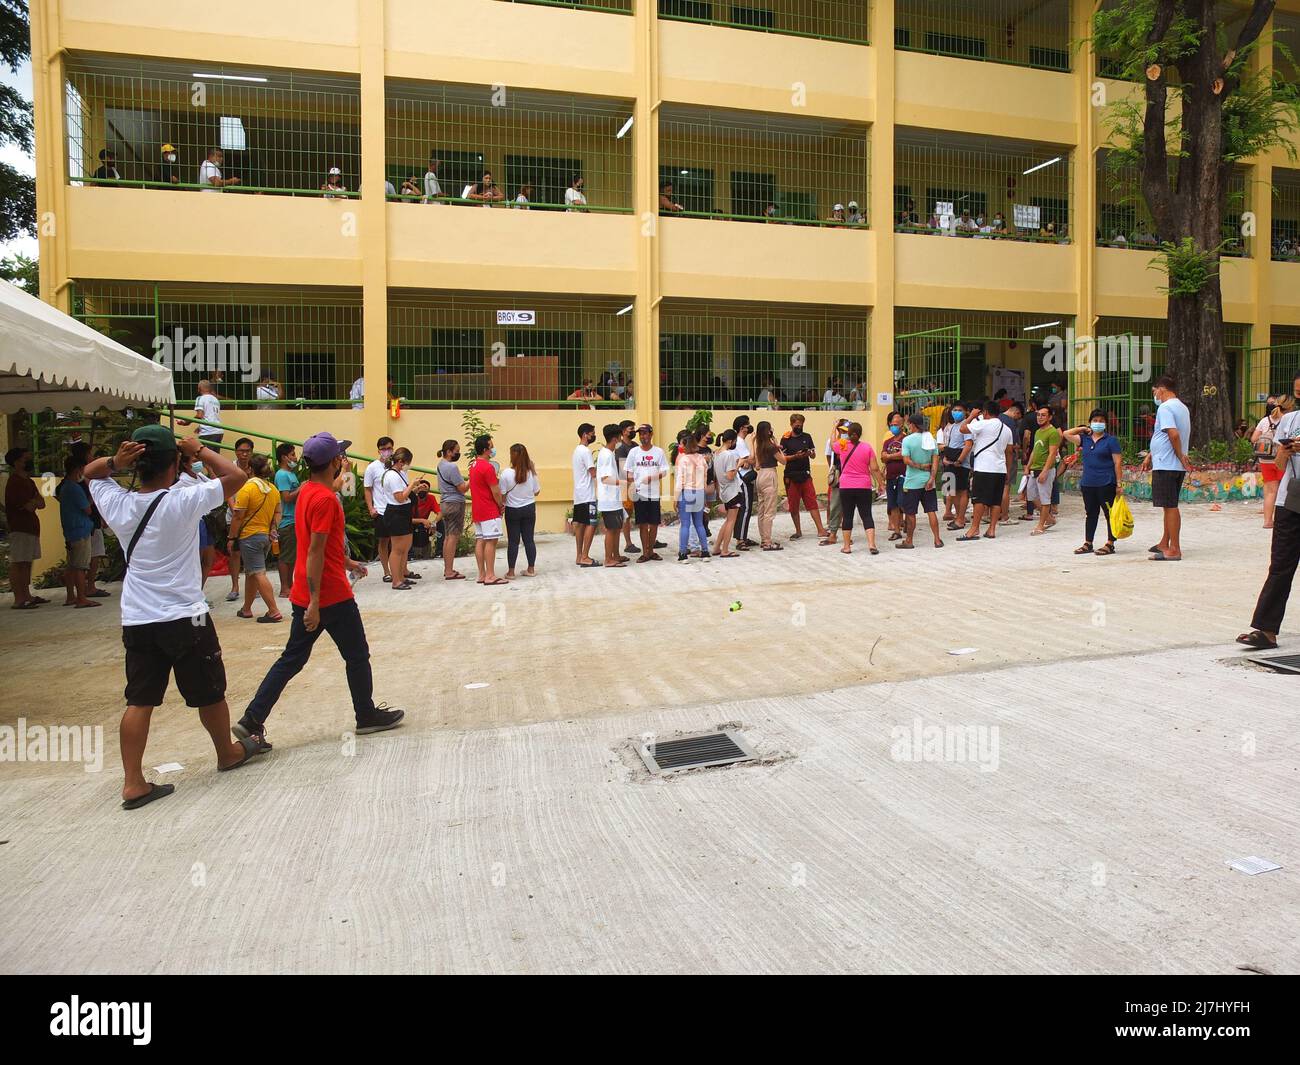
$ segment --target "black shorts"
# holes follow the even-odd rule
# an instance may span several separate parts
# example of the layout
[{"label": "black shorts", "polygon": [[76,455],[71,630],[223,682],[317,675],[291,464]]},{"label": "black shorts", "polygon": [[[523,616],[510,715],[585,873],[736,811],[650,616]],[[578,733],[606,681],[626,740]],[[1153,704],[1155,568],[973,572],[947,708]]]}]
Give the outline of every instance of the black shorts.
[{"label": "black shorts", "polygon": [[634,500],[634,520],[637,525],[659,525],[662,517],[660,500]]},{"label": "black shorts", "polygon": [[390,537],[390,533],[387,530],[386,512],[376,514],[373,520],[375,533],[379,539],[386,539]]},{"label": "black shorts", "polygon": [[128,706],[157,706],[163,704],[171,672],[175,673],[176,686],[188,707],[199,708],[218,703],[225,697],[226,679],[221,649],[212,618],[206,613],[197,617],[123,627],[123,643],[126,650],[126,678],[125,699]]},{"label": "black shorts", "polygon": [[920,506],[928,514],[937,512],[937,498],[935,489],[903,489],[901,500],[901,509],[905,515],[916,515]]},{"label": "black shorts", "polygon": [[1165,509],[1178,509],[1180,491],[1186,475],[1184,471],[1154,470],[1152,474],[1151,482],[1152,490],[1152,503],[1154,507]]},{"label": "black shorts", "polygon": [[622,528],[624,519],[624,512],[620,504],[619,510],[608,510],[600,511],[600,517],[603,522],[604,526],[607,530],[618,530]]},{"label": "black shorts", "polygon": [[725,510],[740,509],[744,503],[744,498],[743,493],[739,493],[729,500],[721,500]]},{"label": "black shorts", "polygon": [[[960,494],[969,490],[971,470],[965,466],[950,466],[945,463],[950,461],[957,456],[947,454],[954,449],[945,449],[945,462],[941,467],[941,483],[946,493],[951,485],[951,494]],[[961,453],[959,448],[957,454]]]},{"label": "black shorts", "polygon": [[412,518],[413,504],[409,503],[403,504],[389,504],[383,516],[385,530],[384,535],[390,538],[409,536],[412,534]]},{"label": "black shorts", "polygon": [[972,487],[971,497],[973,502],[989,507],[1000,506],[1007,475],[1003,473],[997,473],[974,471],[971,479]]},{"label": "black shorts", "polygon": [[592,502],[580,503],[575,502],[573,508],[573,516],[572,520],[574,525],[584,526],[588,525],[595,526],[598,522],[596,503]]}]

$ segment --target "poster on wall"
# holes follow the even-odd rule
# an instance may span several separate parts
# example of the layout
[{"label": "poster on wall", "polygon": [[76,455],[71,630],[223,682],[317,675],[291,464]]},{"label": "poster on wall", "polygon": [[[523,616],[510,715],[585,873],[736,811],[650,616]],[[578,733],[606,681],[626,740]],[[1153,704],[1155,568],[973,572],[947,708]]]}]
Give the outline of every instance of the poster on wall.
[{"label": "poster on wall", "polygon": [[1013,204],[1013,220],[1016,228],[1040,230],[1041,209],[1035,206],[1020,204]]},{"label": "poster on wall", "polygon": [[949,231],[952,227],[952,223],[954,215],[953,207],[953,203],[949,201],[936,201],[935,206],[934,215],[937,220],[941,229]]},{"label": "poster on wall", "polygon": [[1025,399],[1025,379],[1023,371],[999,366],[991,366],[990,370],[992,391],[994,395],[1002,389],[1006,389],[1007,395],[1017,402],[1023,403]]}]

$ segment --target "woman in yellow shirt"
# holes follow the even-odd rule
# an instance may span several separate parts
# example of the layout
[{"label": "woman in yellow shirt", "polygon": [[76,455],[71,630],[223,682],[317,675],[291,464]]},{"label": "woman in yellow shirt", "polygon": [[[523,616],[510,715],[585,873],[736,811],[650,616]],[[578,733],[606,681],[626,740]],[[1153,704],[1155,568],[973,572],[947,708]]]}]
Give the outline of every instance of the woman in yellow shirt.
[{"label": "woman in yellow shirt", "polygon": [[237,615],[245,619],[253,617],[251,608],[255,598],[260,594],[268,611],[256,619],[260,623],[277,623],[284,620],[276,604],[272,585],[266,573],[266,559],[270,543],[277,538],[282,509],[279,491],[268,478],[271,472],[269,459],[265,455],[255,454],[250,459],[250,477],[236,495],[232,507],[232,517],[229,535],[231,553],[238,551],[245,577],[244,603]]}]

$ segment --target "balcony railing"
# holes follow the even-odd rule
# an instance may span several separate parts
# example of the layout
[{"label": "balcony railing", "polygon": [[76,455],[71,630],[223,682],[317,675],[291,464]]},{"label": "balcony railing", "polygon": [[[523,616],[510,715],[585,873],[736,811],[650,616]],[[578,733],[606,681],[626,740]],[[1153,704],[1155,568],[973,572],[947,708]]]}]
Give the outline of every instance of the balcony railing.
[{"label": "balcony railing", "polygon": [[675,216],[852,228],[868,225],[869,145],[867,127],[856,123],[675,106],[662,109],[659,122],[660,213]]},{"label": "balcony railing", "polygon": [[894,183],[896,232],[936,233],[977,238],[1069,243],[1072,235],[1071,184],[1071,154],[1069,149],[1018,141],[907,129],[897,133]]},{"label": "balcony railing", "polygon": [[390,81],[387,88],[386,171],[393,198],[422,203],[453,203],[532,210],[630,212],[632,208],[632,104],[628,101],[516,89],[505,86],[474,86]]},{"label": "balcony railing", "polygon": [[1020,0],[895,0],[895,48],[960,58],[1034,67],[1047,70],[1067,72],[1071,69],[1072,50],[1069,26],[1070,0],[1047,0],[1029,5]]},{"label": "balcony railing", "polygon": [[82,55],[70,57],[67,66],[64,107],[69,181],[84,184],[343,198],[355,196],[360,177],[359,85],[356,78],[265,68],[235,68],[199,61],[186,63]]},{"label": "balcony railing", "polygon": [[682,300],[667,300],[662,305],[660,325],[660,397],[663,407],[782,408],[863,409],[871,404],[867,383],[869,316],[865,309]]},{"label": "balcony railing", "polygon": [[1272,229],[1271,256],[1274,261],[1291,262],[1300,262],[1300,170],[1275,168],[1273,172]]},{"label": "balcony railing", "polygon": [[858,44],[869,44],[870,4],[862,0],[767,0],[761,3],[733,3],[708,0],[658,0],[658,15],[662,19],[700,23],[737,29]]}]

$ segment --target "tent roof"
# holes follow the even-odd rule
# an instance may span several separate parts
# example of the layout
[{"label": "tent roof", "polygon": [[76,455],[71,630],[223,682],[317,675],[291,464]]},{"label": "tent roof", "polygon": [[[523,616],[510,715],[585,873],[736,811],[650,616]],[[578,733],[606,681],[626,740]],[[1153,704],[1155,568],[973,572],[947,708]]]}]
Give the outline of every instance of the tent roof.
[{"label": "tent roof", "polygon": [[176,401],[170,369],[136,353],[99,332],[8,283],[0,283],[0,412],[119,408],[134,404],[168,404]]}]

